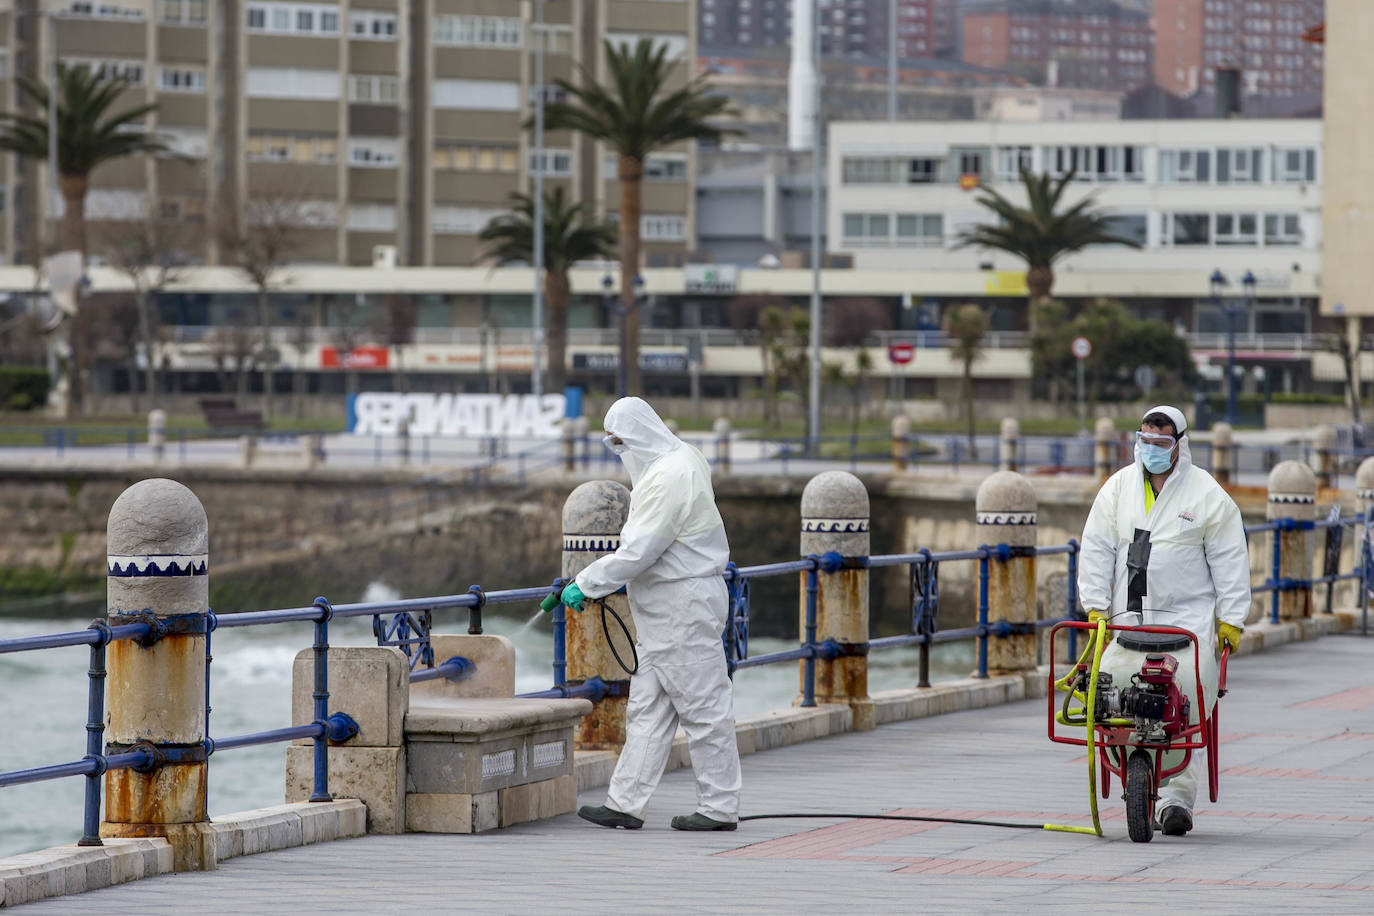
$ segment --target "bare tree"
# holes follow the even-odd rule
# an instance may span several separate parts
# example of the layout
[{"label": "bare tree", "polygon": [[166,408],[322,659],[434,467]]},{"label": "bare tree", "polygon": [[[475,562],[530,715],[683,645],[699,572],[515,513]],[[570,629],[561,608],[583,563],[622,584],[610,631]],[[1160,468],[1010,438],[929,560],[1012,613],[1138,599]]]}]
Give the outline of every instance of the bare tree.
[{"label": "bare tree", "polygon": [[255,287],[261,338],[260,367],[262,371],[263,392],[262,411],[264,421],[270,422],[273,412],[272,373],[276,360],[272,358],[270,290],[284,282],[280,272],[299,251],[303,243],[302,230],[317,221],[304,201],[295,196],[280,194],[263,194],[248,199],[241,216],[235,215],[225,222],[220,230],[221,247],[226,257]]},{"label": "bare tree", "polygon": [[[142,221],[103,231],[101,241],[109,264],[129,278],[132,285],[137,313],[138,337],[144,358],[144,386],[148,392],[150,408],[156,406],[158,386],[157,333],[160,324],[155,308],[156,297],[181,277],[183,268],[189,261],[188,253],[196,250],[197,241],[184,222],[172,222],[153,209]],[[139,411],[137,378],[131,376],[131,390],[134,412]]]},{"label": "bare tree", "polygon": [[230,388],[230,371],[234,376],[234,388],[239,399],[247,394],[247,381],[256,348],[251,329],[236,323],[226,327],[213,329],[207,336],[208,352],[215,365],[221,389],[227,392]]},{"label": "bare tree", "polygon": [[823,343],[832,347],[861,347],[874,331],[892,329],[894,319],[893,306],[881,299],[869,297],[842,298],[826,306],[822,322]]},{"label": "bare tree", "polygon": [[1364,333],[1363,318],[1350,317],[1344,329],[1339,328],[1333,333],[1322,335],[1318,338],[1324,348],[1336,353],[1341,360],[1348,403],[1351,411],[1352,423],[1357,427],[1361,426],[1361,390],[1360,367],[1362,353],[1374,348],[1373,343]]},{"label": "bare tree", "polygon": [[402,362],[403,347],[414,342],[418,313],[418,307],[414,299],[408,296],[392,295],[385,298],[379,318],[379,333],[383,342],[396,353],[396,363],[394,370],[395,389],[404,394],[408,389]]},{"label": "bare tree", "polygon": [[314,339],[311,333],[314,323],[312,316],[306,310],[299,310],[290,331],[290,343],[297,353],[292,374],[292,387],[293,413],[298,420],[304,417],[304,402],[307,376],[302,367],[306,356],[312,347]]}]

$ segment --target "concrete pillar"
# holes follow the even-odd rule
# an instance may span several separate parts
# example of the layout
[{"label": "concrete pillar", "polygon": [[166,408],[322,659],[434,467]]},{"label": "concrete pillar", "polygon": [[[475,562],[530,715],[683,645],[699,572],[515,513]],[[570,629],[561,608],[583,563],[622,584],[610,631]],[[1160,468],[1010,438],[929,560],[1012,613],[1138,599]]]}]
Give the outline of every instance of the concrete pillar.
[{"label": "concrete pillar", "polygon": [[1094,472],[1098,482],[1103,482],[1114,473],[1117,468],[1115,452],[1117,433],[1113,419],[1106,417],[1099,417],[1094,427]]},{"label": "concrete pillar", "polygon": [[730,474],[731,448],[731,421],[725,417],[718,417],[713,424],[713,432],[716,442],[717,466],[718,473]]},{"label": "concrete pillar", "polygon": [[[1003,471],[992,474],[981,483],[976,496],[976,517],[980,543],[988,546],[1007,545],[1006,555],[995,554],[988,564],[988,622],[1004,621],[1016,625],[1032,624],[1036,617],[1037,609],[1034,547],[1037,539],[1037,498],[1031,484],[1018,473]],[[1036,634],[1032,631],[999,638],[990,638],[988,644],[988,667],[990,672],[1021,671],[1036,668]]]},{"label": "concrete pillar", "polygon": [[903,414],[893,418],[891,425],[891,435],[892,439],[891,448],[894,471],[901,472],[907,470],[911,427],[911,420]]},{"label": "concrete pillar", "polygon": [[1019,469],[1019,448],[1021,431],[1019,421],[1014,418],[1005,418],[1001,421],[999,449],[999,470],[1015,472]]},{"label": "concrete pillar", "polygon": [[201,503],[190,489],[170,479],[147,479],[130,486],[113,504],[108,519],[107,603],[110,626],[151,622],[160,639],[112,641],[107,648],[108,696],[106,755],[125,753],[140,745],[155,752],[176,750],[183,761],[138,772],[129,769],[111,770],[105,776],[106,808],[101,837],[166,837],[172,843],[177,870],[215,867],[215,837],[207,821],[207,764],[203,746],[205,735],[206,630],[208,603],[208,521]]},{"label": "concrete pillar", "polygon": [[[621,688],[621,695],[606,698],[598,702],[577,728],[576,741],[579,748],[619,749],[625,742],[625,711],[628,695],[628,674],[616,661],[603,633],[600,609],[589,601],[581,613],[567,611],[567,679],[572,685],[596,677]],[[583,483],[570,493],[563,507],[562,578],[570,580],[595,560],[618,549],[621,530],[628,515],[630,498],[629,490],[615,481],[598,480]],[[617,594],[605,598],[607,605],[618,613],[629,626],[632,640],[635,632],[626,595]],[[630,664],[629,646],[618,624],[611,618],[607,626],[621,656]]]},{"label": "concrete pillar", "polygon": [[1318,489],[1328,489],[1334,486],[1335,472],[1335,430],[1327,425],[1319,425],[1314,432],[1314,443],[1317,461],[1317,466],[1315,474],[1316,485]]},{"label": "concrete pillar", "polygon": [[561,423],[562,454],[565,471],[571,472],[575,469],[576,429],[575,421],[570,418],[564,418]]},{"label": "concrete pillar", "polygon": [[[843,703],[851,706],[855,731],[874,728],[874,705],[868,694],[867,650],[869,635],[869,572],[866,564],[852,561],[870,556],[870,510],[868,493],[860,479],[845,471],[828,471],[811,478],[802,495],[800,552],[802,556],[837,554],[844,560],[837,571],[818,573],[816,642],[831,640],[839,644],[841,655],[833,659],[815,660],[815,699],[817,703]],[[800,633],[806,633],[806,573],[801,573],[800,606]],[[806,662],[800,662],[801,688],[804,693]]]},{"label": "concrete pillar", "polygon": [[[1308,522],[1315,520],[1316,476],[1308,465],[1300,461],[1288,460],[1280,463],[1271,471],[1268,480],[1267,518],[1271,520],[1285,518]],[[1292,530],[1275,533],[1279,540],[1279,558],[1278,577],[1283,579],[1310,581],[1312,571],[1311,530]],[[1310,585],[1304,588],[1279,591],[1279,616],[1282,621],[1311,616],[1312,597]],[[1273,575],[1273,564],[1270,558],[1268,565]]]},{"label": "concrete pillar", "polygon": [[241,465],[246,468],[252,467],[255,461],[256,457],[258,441],[256,436],[250,435],[244,435],[240,437],[240,457]]},{"label": "concrete pillar", "polygon": [[1224,421],[1214,423],[1212,430],[1212,457],[1211,468],[1212,476],[1222,485],[1227,486],[1233,483],[1231,470],[1234,462],[1234,450],[1233,433],[1231,425]]},{"label": "concrete pillar", "polygon": [[154,409],[149,412],[148,419],[148,443],[152,452],[154,463],[161,463],[164,457],[166,440],[166,425],[167,415],[165,410],[159,409]]}]

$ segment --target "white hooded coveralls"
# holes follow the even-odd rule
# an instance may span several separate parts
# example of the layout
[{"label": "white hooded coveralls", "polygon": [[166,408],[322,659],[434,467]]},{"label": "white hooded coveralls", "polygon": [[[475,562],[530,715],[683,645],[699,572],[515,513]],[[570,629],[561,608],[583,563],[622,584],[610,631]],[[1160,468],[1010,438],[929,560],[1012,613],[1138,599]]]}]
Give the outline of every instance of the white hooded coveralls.
[{"label": "white hooded coveralls", "polygon": [[[1138,442],[1134,462],[1107,479],[1096,497],[1083,532],[1079,562],[1079,596],[1084,609],[1109,611],[1110,624],[1169,626],[1184,628],[1196,635],[1201,652],[1200,668],[1208,713],[1214,708],[1218,684],[1215,626],[1217,620],[1243,628],[1251,600],[1248,552],[1240,511],[1233,500],[1209,474],[1193,465],[1187,437],[1182,437],[1175,466],[1147,514],[1143,487],[1147,486]],[[1127,612],[1127,553],[1137,528],[1150,531],[1151,552],[1147,570],[1147,590],[1141,615]],[[1189,767],[1162,785],[1158,810],[1177,804],[1192,812],[1204,751],[1194,751]],[[1114,685],[1129,686],[1131,675],[1139,672],[1145,653],[1124,649],[1114,640],[1103,653],[1101,670],[1113,674]],[[1191,723],[1199,722],[1193,651],[1185,648],[1171,653],[1180,661],[1175,681],[1191,703]],[[1179,433],[1186,431],[1186,419],[1173,407],[1157,407],[1149,411],[1169,415]],[[1165,766],[1176,765],[1181,751],[1166,755]]]},{"label": "white hooded coveralls", "polygon": [[637,635],[638,671],[631,679],[625,742],[609,786],[607,806],[640,818],[664,771],[678,724],[686,734],[698,792],[698,812],[718,821],[736,822],[742,778],[737,749],[732,694],[722,640],[728,614],[728,591],[722,576],[730,556],[724,526],[715,504],[709,465],[699,451],[673,435],[645,400],[628,396],[611,405],[604,422],[605,431],[623,441],[628,448],[620,455],[633,483],[630,508],[617,551],[594,562],[576,576],[577,585],[589,597],[602,597],[626,586]]}]

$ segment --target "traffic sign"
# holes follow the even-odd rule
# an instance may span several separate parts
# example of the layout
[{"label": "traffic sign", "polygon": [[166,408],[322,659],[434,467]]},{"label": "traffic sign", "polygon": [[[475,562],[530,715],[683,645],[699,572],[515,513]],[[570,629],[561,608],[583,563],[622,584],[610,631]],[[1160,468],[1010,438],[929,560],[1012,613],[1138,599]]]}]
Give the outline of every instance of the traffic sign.
[{"label": "traffic sign", "polygon": [[1082,336],[1074,338],[1071,344],[1071,352],[1074,357],[1079,360],[1085,360],[1090,357],[1092,350],[1092,345],[1090,340]]},{"label": "traffic sign", "polygon": [[902,365],[910,363],[914,359],[915,351],[915,347],[911,344],[905,343],[891,344],[888,351],[890,363]]},{"label": "traffic sign", "polygon": [[1141,390],[1144,395],[1148,396],[1157,383],[1157,378],[1154,369],[1148,363],[1137,367],[1134,373],[1134,380],[1136,384]]}]

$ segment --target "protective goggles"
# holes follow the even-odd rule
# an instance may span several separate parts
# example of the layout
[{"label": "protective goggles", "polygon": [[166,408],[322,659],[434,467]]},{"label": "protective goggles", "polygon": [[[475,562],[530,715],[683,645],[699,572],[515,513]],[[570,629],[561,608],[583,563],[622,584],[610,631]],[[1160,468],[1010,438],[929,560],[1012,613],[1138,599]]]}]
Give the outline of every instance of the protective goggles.
[{"label": "protective goggles", "polygon": [[1150,445],[1169,450],[1172,450],[1177,441],[1175,437],[1163,434],[1141,431],[1137,431],[1136,434],[1137,441],[1143,444]]}]

